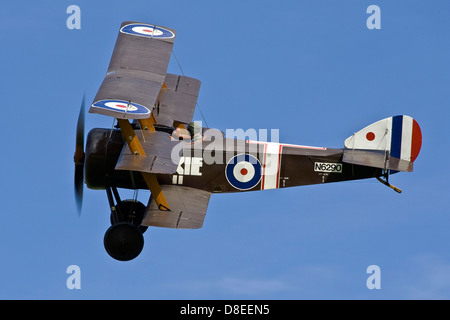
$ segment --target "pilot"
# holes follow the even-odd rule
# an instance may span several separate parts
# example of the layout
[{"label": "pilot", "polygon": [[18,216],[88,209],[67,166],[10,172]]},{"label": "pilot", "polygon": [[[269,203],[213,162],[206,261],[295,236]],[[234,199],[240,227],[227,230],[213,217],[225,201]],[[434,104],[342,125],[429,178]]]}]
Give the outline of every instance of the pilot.
[{"label": "pilot", "polygon": [[202,129],[201,124],[196,122],[192,122],[188,125],[187,129],[191,136],[191,141],[194,142],[197,140],[202,138],[202,132],[201,134]]}]

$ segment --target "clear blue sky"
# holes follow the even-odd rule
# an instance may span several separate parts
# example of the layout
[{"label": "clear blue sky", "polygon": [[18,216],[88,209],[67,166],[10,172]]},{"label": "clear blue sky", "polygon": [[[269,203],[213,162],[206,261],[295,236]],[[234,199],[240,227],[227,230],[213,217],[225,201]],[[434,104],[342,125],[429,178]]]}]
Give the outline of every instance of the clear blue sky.
[{"label": "clear blue sky", "polygon": [[[317,0],[303,1],[64,1],[5,1],[0,2],[0,41],[3,151],[0,158],[2,219],[0,223],[0,299],[418,299],[425,298],[450,299],[449,121],[450,49],[448,16],[450,5],[448,1]],[[112,260],[103,249],[103,236],[109,225],[109,212],[105,191],[85,190],[82,217],[77,216],[73,188],[73,160],[76,121],[83,93],[90,104],[105,75],[121,22],[128,20],[147,22],[177,29],[174,49],[185,73],[202,81],[198,102],[210,126],[224,130],[231,128],[279,129],[281,142],[342,148],[344,140],[354,132],[373,122],[393,115],[406,114],[416,119],[422,128],[423,145],[413,173],[401,173],[390,178],[393,184],[404,190],[400,195],[374,180],[212,196],[203,228],[199,230],[179,230],[151,228],[145,233],[145,246],[139,258],[127,263]],[[81,7],[81,30],[66,29],[67,7],[72,3]],[[366,8],[373,3],[381,8],[381,30],[368,30]],[[74,264],[81,268],[81,290],[68,290],[66,267]],[[366,268],[377,264],[381,270],[381,290],[368,290]],[[109,117],[89,114],[86,118],[86,129],[112,126]],[[168,72],[181,73],[173,57]],[[149,194],[143,191],[138,196],[144,200]]]}]

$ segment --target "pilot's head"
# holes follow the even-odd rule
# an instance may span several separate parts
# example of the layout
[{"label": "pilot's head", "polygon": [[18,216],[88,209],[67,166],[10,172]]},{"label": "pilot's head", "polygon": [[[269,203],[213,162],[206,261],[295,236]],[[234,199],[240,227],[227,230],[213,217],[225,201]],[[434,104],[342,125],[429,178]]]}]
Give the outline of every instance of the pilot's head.
[{"label": "pilot's head", "polygon": [[187,129],[191,136],[193,138],[197,136],[201,136],[202,127],[200,122],[197,122],[193,121],[188,125]]}]

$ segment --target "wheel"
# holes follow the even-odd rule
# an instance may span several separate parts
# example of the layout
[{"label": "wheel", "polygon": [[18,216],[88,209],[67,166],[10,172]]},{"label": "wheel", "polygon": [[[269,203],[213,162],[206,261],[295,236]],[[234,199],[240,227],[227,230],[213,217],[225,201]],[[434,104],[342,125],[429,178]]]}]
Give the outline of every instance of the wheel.
[{"label": "wheel", "polygon": [[127,261],[131,260],[135,258],[139,255],[143,248],[144,243],[144,239],[141,231],[134,225],[130,223],[126,222],[120,222],[109,227],[105,234],[104,239],[104,245],[107,252],[111,257],[117,260],[122,261]]},{"label": "wheel", "polygon": [[117,213],[111,213],[110,221],[112,226],[116,222],[127,222],[131,223],[140,229],[143,234],[147,229],[147,226],[141,226],[142,221],[145,213],[146,208],[145,205],[138,201],[133,200],[129,200],[125,200],[121,202],[120,213],[121,211],[121,216],[117,215],[117,219],[115,221],[114,215]]}]

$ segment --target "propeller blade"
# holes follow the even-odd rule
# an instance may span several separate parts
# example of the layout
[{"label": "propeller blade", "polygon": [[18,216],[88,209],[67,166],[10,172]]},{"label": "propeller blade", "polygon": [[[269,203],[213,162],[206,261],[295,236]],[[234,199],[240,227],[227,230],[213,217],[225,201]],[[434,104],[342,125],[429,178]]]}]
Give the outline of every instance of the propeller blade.
[{"label": "propeller blade", "polygon": [[74,187],[75,185],[75,198],[79,216],[81,213],[82,201],[83,195],[84,173],[84,155],[85,157],[84,148],[84,129],[85,107],[85,96],[83,96],[79,115],[77,124],[76,135],[76,147],[74,156],[75,168]]},{"label": "propeller blade", "polygon": [[77,208],[78,214],[80,215],[81,214],[83,195],[83,187],[84,173],[84,169],[83,165],[75,165],[75,197]]},{"label": "propeller blade", "polygon": [[82,158],[84,155],[84,129],[85,107],[85,96],[83,96],[82,102],[78,119],[76,133],[76,148],[74,158],[75,163],[79,164],[83,160]]}]

